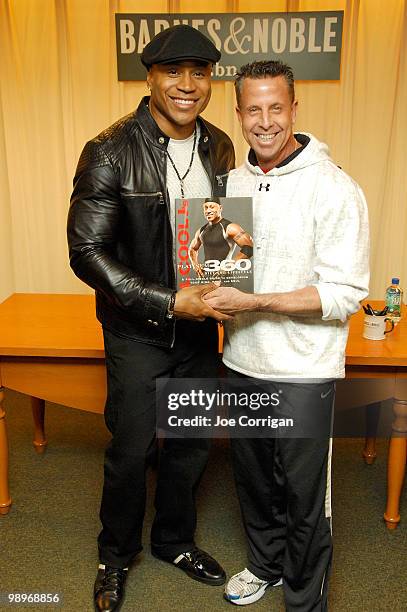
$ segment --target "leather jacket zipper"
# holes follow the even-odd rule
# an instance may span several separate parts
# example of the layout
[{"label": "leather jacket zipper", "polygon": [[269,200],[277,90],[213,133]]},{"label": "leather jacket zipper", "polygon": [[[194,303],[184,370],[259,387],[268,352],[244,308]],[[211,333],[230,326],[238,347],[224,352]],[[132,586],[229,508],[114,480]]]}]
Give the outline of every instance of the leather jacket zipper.
[{"label": "leather jacket zipper", "polygon": [[160,196],[160,202],[164,202],[164,198],[162,192],[157,191],[159,192],[132,192],[124,194],[123,195],[124,197],[128,197],[147,196],[152,196],[150,197],[156,196]]},{"label": "leather jacket zipper", "polygon": [[172,329],[172,338],[170,346],[171,350],[174,346],[175,342],[175,335],[176,319],[174,319]]}]

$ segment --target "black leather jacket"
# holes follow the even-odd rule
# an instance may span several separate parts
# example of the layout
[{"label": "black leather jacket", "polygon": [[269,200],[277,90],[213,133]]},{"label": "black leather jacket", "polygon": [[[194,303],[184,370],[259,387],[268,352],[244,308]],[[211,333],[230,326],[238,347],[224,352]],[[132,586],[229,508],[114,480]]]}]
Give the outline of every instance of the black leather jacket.
[{"label": "black leather jacket", "polygon": [[[166,318],[168,304],[175,287],[174,269],[172,253],[172,234],[169,216],[169,199],[166,184],[166,150],[169,138],[161,132],[148,110],[148,98],[144,98],[136,111],[121,119],[85,145],[78,164],[68,219],[68,238],[71,267],[79,278],[96,290],[97,317],[104,326],[120,335],[139,341],[160,346],[171,346],[174,339],[174,323]],[[212,185],[212,195],[225,195],[226,173],[234,166],[234,150],[229,137],[219,129],[199,118],[201,130],[198,152]]]}]

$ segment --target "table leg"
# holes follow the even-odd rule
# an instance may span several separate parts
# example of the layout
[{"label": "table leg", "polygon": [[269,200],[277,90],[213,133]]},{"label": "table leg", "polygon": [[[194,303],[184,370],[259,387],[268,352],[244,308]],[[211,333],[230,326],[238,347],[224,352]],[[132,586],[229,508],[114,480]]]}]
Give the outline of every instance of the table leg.
[{"label": "table leg", "polygon": [[367,405],[365,408],[366,432],[365,445],[362,454],[366,464],[372,465],[377,457],[376,448],[376,437],[379,418],[380,417],[381,401]]},{"label": "table leg", "polygon": [[42,399],[34,397],[31,397],[31,403],[34,426],[34,437],[33,444],[35,449],[38,454],[42,454],[45,450],[47,445],[47,441],[45,435],[44,427],[45,405],[45,401]]},{"label": "table leg", "polygon": [[3,406],[4,394],[4,389],[0,387],[0,514],[4,515],[8,513],[12,502],[10,497],[8,483],[8,443],[5,414]]},{"label": "table leg", "polygon": [[389,529],[395,529],[400,521],[399,506],[400,496],[404,478],[407,454],[407,401],[394,399],[393,410],[395,417],[392,427],[393,431],[389,446],[388,463],[388,474],[387,503],[386,510],[384,514],[384,518]]},{"label": "table leg", "polygon": [[366,464],[371,465],[373,464],[377,456],[376,447],[376,437],[365,437],[365,445],[362,454]]}]

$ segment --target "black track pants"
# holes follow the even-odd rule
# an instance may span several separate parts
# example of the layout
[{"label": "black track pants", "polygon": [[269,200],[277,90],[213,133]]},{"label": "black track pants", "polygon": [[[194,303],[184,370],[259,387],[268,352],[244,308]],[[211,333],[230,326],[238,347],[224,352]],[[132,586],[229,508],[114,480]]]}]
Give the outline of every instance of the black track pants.
[{"label": "black track pants", "polygon": [[[282,576],[287,611],[327,611],[327,585],[332,553],[330,493],[330,439],[284,438],[251,439],[232,439],[232,457],[237,490],[248,541],[248,568],[260,579],[275,581]],[[315,395],[315,401],[320,401],[321,384],[307,385],[307,404]],[[298,396],[298,410],[306,410],[304,396],[299,389]],[[324,390],[335,383],[329,382],[323,385]]]}]

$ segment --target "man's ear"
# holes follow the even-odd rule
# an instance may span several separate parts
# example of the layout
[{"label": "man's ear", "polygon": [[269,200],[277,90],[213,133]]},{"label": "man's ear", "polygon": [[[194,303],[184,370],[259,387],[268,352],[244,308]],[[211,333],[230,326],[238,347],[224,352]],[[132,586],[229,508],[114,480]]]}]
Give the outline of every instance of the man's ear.
[{"label": "man's ear", "polygon": [[237,106],[236,105],[235,109],[237,117],[241,126],[242,126],[242,116],[240,108]]},{"label": "man's ear", "polygon": [[298,102],[296,99],[292,104],[292,111],[291,109],[292,117],[292,124],[294,124],[296,119],[298,106]]},{"label": "man's ear", "polygon": [[149,67],[148,70],[146,78],[146,83],[149,90],[151,90],[151,82],[152,80],[151,67]]}]

